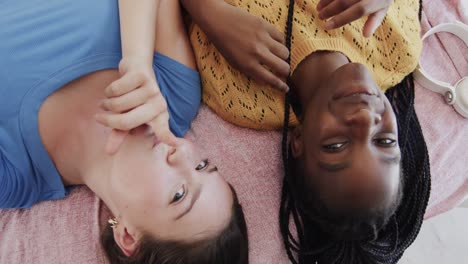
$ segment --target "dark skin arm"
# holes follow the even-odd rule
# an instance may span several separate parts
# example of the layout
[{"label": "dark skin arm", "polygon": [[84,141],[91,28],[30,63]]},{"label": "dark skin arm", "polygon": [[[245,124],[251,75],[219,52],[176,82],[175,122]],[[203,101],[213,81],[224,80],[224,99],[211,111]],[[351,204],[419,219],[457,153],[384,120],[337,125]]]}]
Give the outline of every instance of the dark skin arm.
[{"label": "dark skin arm", "polygon": [[284,81],[289,74],[290,68],[286,61],[289,54],[288,50],[284,44],[284,35],[266,21],[258,17],[254,16],[243,10],[230,5],[221,0],[181,0],[182,4],[194,20],[207,35],[210,40],[223,55],[231,65],[235,67],[244,74],[261,83],[270,85],[285,92],[288,88]]},{"label": "dark skin arm", "polygon": [[[267,84],[284,91],[288,90],[285,80],[289,73],[290,68],[286,61],[289,54],[284,42],[284,34],[262,19],[254,16],[245,11],[230,5],[221,0],[181,0],[182,4],[194,20],[207,35],[210,40],[228,61],[232,65],[244,74],[261,83]],[[327,28],[332,30],[365,16],[369,16],[363,30],[364,36],[370,37],[382,22],[393,0],[322,0],[316,5],[321,19],[328,19]]]}]

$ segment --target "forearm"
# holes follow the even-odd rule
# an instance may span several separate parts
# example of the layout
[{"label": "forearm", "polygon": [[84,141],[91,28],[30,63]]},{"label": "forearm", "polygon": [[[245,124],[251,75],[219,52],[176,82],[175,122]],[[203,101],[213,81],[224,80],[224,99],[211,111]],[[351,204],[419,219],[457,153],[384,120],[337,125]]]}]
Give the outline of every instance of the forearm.
[{"label": "forearm", "polygon": [[149,61],[150,63],[154,52],[154,48],[156,29],[156,22],[157,12],[160,0],[140,0],[136,1],[132,0],[119,0],[119,9],[121,33],[122,55],[124,57],[138,57]]},{"label": "forearm", "polygon": [[226,3],[222,0],[180,0],[181,4],[190,15],[193,21],[201,27],[205,32],[209,30],[210,26],[215,26],[209,19],[218,14],[218,12]]},{"label": "forearm", "polygon": [[260,17],[251,14],[246,10],[235,5],[232,5],[221,0],[180,0],[182,4],[195,22],[206,35],[211,42],[220,52],[228,62],[242,73],[259,82],[268,84],[281,90],[288,90],[287,86],[282,79],[288,76],[290,68],[286,60],[289,54],[288,50],[283,43],[284,38],[283,34],[265,20]]}]

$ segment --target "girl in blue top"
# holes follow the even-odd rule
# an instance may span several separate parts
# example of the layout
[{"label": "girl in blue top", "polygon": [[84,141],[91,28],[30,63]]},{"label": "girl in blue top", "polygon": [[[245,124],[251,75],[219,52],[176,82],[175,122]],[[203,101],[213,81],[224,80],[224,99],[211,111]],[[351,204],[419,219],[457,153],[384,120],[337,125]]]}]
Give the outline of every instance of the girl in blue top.
[{"label": "girl in blue top", "polygon": [[246,231],[241,209],[232,190],[213,166],[196,152],[191,142],[176,138],[184,135],[196,114],[200,101],[200,81],[181,19],[179,3],[171,0],[140,1],[134,6],[123,0],[119,4],[114,0],[91,1],[51,0],[0,1],[0,106],[0,208],[27,208],[41,201],[63,198],[70,186],[85,184],[103,200],[115,217],[103,235],[103,245],[112,263],[223,263],[245,263],[247,258]]}]

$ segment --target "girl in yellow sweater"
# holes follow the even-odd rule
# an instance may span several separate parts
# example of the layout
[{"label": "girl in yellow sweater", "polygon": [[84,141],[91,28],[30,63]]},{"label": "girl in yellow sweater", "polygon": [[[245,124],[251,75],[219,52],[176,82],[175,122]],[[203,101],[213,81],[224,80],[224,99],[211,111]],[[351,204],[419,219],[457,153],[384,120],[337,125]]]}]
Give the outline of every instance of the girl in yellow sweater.
[{"label": "girl in yellow sweater", "polygon": [[[414,89],[411,73],[416,67],[421,50],[419,17],[421,4],[416,0],[361,0],[335,0],[275,1],[227,0],[227,4],[218,0],[195,1],[185,0],[183,3],[197,24],[191,28],[191,39],[202,78],[204,102],[223,118],[238,125],[258,129],[284,129],[283,152],[285,172],[280,213],[280,226],[287,251],[292,263],[396,263],[418,233],[427,203],[430,187],[429,161],[424,139],[414,109]],[[295,233],[288,230],[291,217],[295,223]],[[288,61],[291,69],[287,84],[290,90],[285,97],[284,90],[288,90],[285,79],[289,72]],[[293,125],[291,140],[287,141],[288,126]],[[288,115],[291,101],[295,114]],[[286,32],[284,40],[279,32]]]}]

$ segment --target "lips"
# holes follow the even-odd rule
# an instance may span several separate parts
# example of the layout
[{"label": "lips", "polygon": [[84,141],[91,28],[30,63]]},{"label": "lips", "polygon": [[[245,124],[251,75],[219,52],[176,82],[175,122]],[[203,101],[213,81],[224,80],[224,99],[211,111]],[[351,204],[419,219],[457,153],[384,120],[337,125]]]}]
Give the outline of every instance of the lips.
[{"label": "lips", "polygon": [[380,97],[374,94],[362,93],[354,93],[338,98],[337,101],[339,101],[347,103],[359,103],[370,104],[374,104],[378,102],[380,103],[381,102]]},{"label": "lips", "polygon": [[333,98],[335,100],[347,97],[353,96],[366,95],[372,96],[376,96],[378,95],[374,88],[367,85],[355,85],[351,86],[347,86],[340,90],[336,92]]},{"label": "lips", "polygon": [[372,94],[370,95],[366,93],[352,93],[348,95],[335,100],[335,105],[340,107],[347,112],[351,111],[355,111],[357,109],[368,109],[377,113],[382,114],[385,110],[385,105],[383,100],[380,96]]}]

